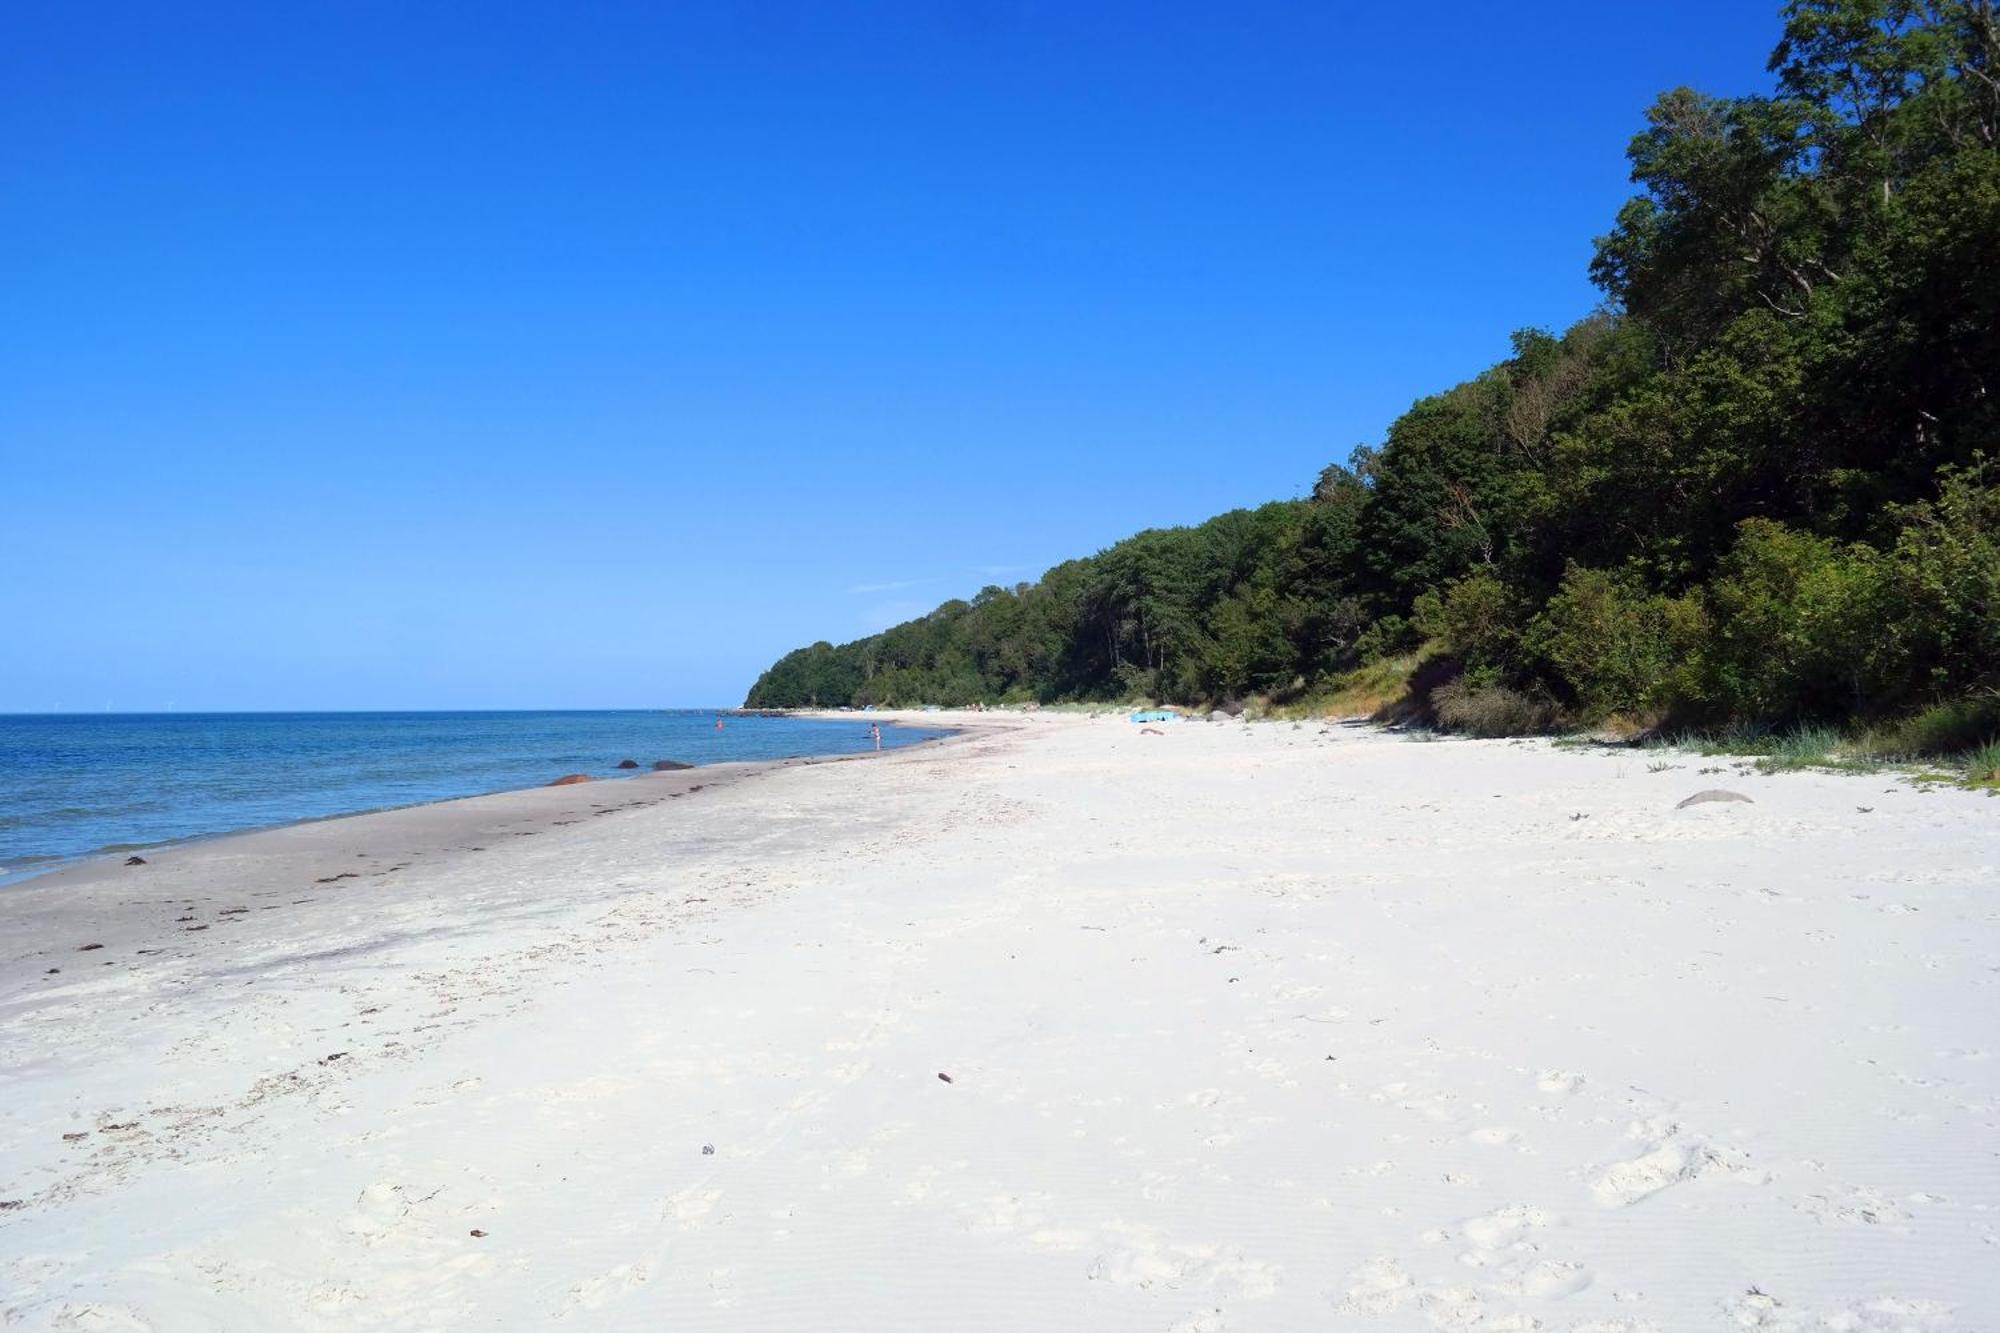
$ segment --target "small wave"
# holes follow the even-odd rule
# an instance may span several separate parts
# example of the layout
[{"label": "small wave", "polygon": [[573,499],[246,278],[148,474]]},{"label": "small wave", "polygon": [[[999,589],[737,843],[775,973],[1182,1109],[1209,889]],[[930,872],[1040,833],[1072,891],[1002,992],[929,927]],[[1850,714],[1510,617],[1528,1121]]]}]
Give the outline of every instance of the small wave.
[{"label": "small wave", "polygon": [[110,816],[119,813],[118,808],[106,807],[64,806],[30,810],[24,813],[0,813],[0,829],[27,826],[46,823],[52,820],[80,820]]}]

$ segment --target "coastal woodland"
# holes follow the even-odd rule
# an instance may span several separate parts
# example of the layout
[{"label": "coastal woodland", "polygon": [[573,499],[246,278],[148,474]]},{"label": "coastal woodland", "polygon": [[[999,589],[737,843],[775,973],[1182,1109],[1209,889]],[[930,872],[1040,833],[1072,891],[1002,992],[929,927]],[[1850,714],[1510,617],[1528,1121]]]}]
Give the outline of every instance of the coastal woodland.
[{"label": "coastal woodland", "polygon": [[1197,526],[1146,531],[1012,588],[992,587],[868,638],[792,651],[758,678],[746,703],[758,707],[1148,699],[1197,704],[1255,698],[1276,706],[1370,693],[1446,727],[1496,735],[1623,722],[1635,728],[1889,728],[1915,751],[1972,747],[2000,733],[2000,90],[2000,26],[1991,0],[1795,0],[1782,9],[1768,95],[1725,99],[1678,87],[1655,100],[1628,151],[1635,192],[1596,243],[1591,269],[1603,306],[1566,330],[1523,329],[1498,365],[1416,403],[1380,439],[1320,473],[1308,497],[1221,514]]}]

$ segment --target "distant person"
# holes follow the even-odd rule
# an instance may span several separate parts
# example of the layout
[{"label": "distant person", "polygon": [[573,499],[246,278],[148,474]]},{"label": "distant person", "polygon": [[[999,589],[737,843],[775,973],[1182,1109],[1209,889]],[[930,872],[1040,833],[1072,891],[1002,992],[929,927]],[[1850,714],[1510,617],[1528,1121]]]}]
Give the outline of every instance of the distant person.
[{"label": "distant person", "polygon": [[879,723],[870,723],[870,734],[875,750],[879,752],[882,748],[882,735]]}]

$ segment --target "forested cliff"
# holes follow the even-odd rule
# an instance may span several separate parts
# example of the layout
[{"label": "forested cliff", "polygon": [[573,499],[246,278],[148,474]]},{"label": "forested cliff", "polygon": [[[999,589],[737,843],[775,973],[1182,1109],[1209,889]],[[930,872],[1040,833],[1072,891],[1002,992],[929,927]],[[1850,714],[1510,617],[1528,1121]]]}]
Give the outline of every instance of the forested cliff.
[{"label": "forested cliff", "polygon": [[1799,0],[1782,11],[1769,95],[1729,100],[1677,88],[1656,100],[1628,151],[1637,192],[1598,241],[1592,271],[1605,305],[1566,331],[1516,333],[1510,356],[1474,379],[1415,403],[1380,442],[1323,471],[1309,498],[1227,513],[1195,527],[1147,531],[1014,588],[993,588],[861,641],[807,646],[776,662],[749,691],[750,706],[1311,695],[1372,660],[1428,654],[1448,667],[1447,720],[1498,731],[1615,715],[1702,725],[1902,716],[1948,701],[1986,698],[2000,670],[2000,198],[2000,34],[1991,0]]}]

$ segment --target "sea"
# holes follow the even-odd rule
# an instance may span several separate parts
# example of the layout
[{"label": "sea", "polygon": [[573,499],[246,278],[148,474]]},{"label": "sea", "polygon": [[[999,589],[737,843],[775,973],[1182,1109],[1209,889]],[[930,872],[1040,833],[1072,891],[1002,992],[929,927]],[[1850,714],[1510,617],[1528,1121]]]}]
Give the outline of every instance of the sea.
[{"label": "sea", "polygon": [[[574,772],[608,780],[635,774],[615,766],[630,758],[646,773],[660,759],[696,765],[872,751],[869,717],[832,720],[680,709],[629,711],[0,715],[0,884],[86,856],[134,851],[187,839],[540,785]],[[946,734],[945,729],[882,724],[883,748],[907,746]]]}]

